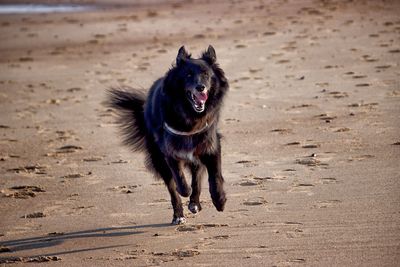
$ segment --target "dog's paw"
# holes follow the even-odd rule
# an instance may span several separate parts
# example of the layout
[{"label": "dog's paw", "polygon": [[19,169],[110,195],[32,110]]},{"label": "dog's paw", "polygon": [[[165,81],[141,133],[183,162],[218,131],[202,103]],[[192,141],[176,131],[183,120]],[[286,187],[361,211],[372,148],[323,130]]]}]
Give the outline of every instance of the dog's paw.
[{"label": "dog's paw", "polygon": [[217,197],[212,197],[212,201],[218,212],[219,211],[221,212],[224,211],[225,204],[227,199],[226,200],[225,193],[223,193],[221,194]]},{"label": "dog's paw", "polygon": [[190,202],[188,206],[188,208],[190,211],[191,212],[194,214],[196,214],[201,211],[202,208],[201,207],[200,203],[198,203]]},{"label": "dog's paw", "polygon": [[174,225],[178,225],[185,224],[186,222],[186,218],[184,217],[174,217],[171,224]]}]

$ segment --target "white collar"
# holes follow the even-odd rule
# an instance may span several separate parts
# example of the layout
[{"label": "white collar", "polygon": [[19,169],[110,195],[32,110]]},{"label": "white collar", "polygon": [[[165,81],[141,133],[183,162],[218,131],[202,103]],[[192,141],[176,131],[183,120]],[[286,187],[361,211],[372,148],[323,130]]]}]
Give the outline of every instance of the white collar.
[{"label": "white collar", "polygon": [[175,135],[182,136],[189,136],[201,133],[205,131],[205,130],[209,128],[209,125],[207,121],[206,123],[201,129],[187,132],[180,131],[175,129],[170,126],[165,122],[164,123],[164,129],[169,132]]}]

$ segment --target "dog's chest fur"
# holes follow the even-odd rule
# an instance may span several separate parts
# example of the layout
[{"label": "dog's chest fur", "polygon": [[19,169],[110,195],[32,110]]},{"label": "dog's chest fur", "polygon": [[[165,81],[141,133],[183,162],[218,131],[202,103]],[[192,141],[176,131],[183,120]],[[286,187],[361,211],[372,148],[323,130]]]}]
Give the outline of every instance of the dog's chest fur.
[{"label": "dog's chest fur", "polygon": [[194,156],[194,150],[190,151],[186,151],[180,150],[182,151],[174,151],[174,158],[191,162],[194,162],[198,160],[197,157]]},{"label": "dog's chest fur", "polygon": [[165,145],[163,151],[167,156],[171,156],[179,160],[183,160],[191,162],[197,162],[200,155],[214,152],[216,149],[216,133],[213,131],[207,131],[207,132],[193,136],[177,136],[169,133],[165,133]]}]

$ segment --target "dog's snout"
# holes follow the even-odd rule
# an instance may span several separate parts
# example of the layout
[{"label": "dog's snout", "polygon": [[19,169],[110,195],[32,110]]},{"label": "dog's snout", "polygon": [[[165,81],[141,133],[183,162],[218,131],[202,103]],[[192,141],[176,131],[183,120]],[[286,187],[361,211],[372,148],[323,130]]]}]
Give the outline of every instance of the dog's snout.
[{"label": "dog's snout", "polygon": [[203,92],[206,88],[207,87],[203,84],[199,84],[196,86],[196,90],[200,92]]}]

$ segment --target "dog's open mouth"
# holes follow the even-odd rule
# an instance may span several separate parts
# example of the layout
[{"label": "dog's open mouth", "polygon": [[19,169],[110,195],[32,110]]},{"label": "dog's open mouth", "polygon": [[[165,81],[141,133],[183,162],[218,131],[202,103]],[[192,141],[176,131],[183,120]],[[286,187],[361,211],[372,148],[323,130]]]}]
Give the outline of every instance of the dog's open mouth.
[{"label": "dog's open mouth", "polygon": [[196,92],[192,93],[191,91],[188,91],[188,97],[195,111],[199,113],[203,112],[205,109],[205,104],[208,98],[208,96],[207,92]]}]

